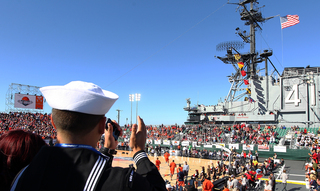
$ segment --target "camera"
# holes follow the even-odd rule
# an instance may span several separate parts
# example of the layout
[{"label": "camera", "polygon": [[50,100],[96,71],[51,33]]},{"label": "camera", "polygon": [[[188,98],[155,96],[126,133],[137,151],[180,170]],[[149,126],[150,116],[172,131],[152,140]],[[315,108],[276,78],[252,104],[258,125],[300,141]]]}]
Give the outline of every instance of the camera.
[{"label": "camera", "polygon": [[117,127],[112,121],[109,117],[108,119],[105,127],[107,131],[108,129],[108,123],[110,123],[113,127],[113,136],[115,140],[116,141],[117,141],[119,136],[120,136],[120,132]]}]

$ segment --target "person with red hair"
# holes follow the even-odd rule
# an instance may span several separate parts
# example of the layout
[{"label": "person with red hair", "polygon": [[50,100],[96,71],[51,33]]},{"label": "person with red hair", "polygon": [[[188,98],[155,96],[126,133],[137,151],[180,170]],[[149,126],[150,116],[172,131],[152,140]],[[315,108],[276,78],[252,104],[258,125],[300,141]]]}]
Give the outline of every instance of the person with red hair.
[{"label": "person with red hair", "polygon": [[43,146],[47,145],[43,139],[38,135],[30,132],[26,132],[22,130],[12,130],[7,132],[0,137],[0,163],[1,161],[0,170],[0,190],[10,190],[10,186],[13,180],[20,170],[27,166],[32,160]]}]

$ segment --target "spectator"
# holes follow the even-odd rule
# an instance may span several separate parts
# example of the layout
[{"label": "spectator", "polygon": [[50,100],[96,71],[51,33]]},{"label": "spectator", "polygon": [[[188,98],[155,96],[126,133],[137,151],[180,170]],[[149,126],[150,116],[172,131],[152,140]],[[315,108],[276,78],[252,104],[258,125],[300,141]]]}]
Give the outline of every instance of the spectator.
[{"label": "spectator", "polygon": [[185,187],[186,191],[198,191],[193,184],[187,183],[189,184]]},{"label": "spectator", "polygon": [[283,187],[282,191],[284,190],[288,190],[286,189],[288,176],[286,173],[286,170],[283,170],[283,174],[282,172],[281,177]]},{"label": "spectator", "polygon": [[223,191],[230,191],[226,183],[224,186],[224,187]]},{"label": "spectator", "polygon": [[185,161],[185,163],[183,167],[183,171],[186,177],[186,181],[187,180],[189,169],[189,164],[188,166],[187,161]]},{"label": "spectator", "polygon": [[26,132],[22,130],[12,130],[7,132],[0,137],[0,160],[1,164],[0,171],[0,190],[10,190],[11,183],[19,171],[28,165],[33,159],[41,148],[41,147],[46,145],[46,144],[39,135],[34,134],[30,132]]},{"label": "spectator", "polygon": [[171,184],[167,184],[166,186],[166,190],[168,191],[172,191],[173,187],[172,188]]},{"label": "spectator", "polygon": [[238,189],[239,187],[239,183],[238,179],[235,179],[237,178],[233,175],[231,175],[232,180],[231,185],[230,189],[231,187],[233,191],[234,189],[234,191]]},{"label": "spectator", "polygon": [[272,191],[275,191],[276,183],[275,177],[273,172],[270,173],[271,181],[269,182],[272,187]]},{"label": "spectator", "polygon": [[229,177],[227,183],[227,188],[231,189],[232,187],[232,179],[233,178]]},{"label": "spectator", "polygon": [[246,177],[247,176],[243,175],[241,177],[241,184],[240,191],[245,191],[246,190],[248,186],[248,182]]},{"label": "spectator", "polygon": [[213,183],[210,181],[210,177],[206,176],[205,175],[205,180],[204,180],[202,185],[203,191],[211,191],[213,187]]},{"label": "spectator", "polygon": [[271,185],[270,185],[268,180],[265,181],[265,186],[264,191],[271,191],[272,189]]},{"label": "spectator", "polygon": [[317,184],[317,187],[312,191],[319,191],[320,189],[320,180],[319,176],[316,180]]},{"label": "spectator", "polygon": [[194,171],[196,171],[194,175],[193,176],[195,188],[197,189],[199,185],[199,179],[200,175],[197,169]]}]

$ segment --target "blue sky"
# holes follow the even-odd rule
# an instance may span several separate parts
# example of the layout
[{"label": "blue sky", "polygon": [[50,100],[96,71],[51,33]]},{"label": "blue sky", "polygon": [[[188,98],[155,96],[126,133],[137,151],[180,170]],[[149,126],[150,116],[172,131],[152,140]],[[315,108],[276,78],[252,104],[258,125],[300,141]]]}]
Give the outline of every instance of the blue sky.
[{"label": "blue sky", "polygon": [[[117,119],[117,109],[122,110],[120,114],[120,124],[130,123],[131,105],[128,94],[141,93],[141,100],[138,104],[138,113],[144,120],[146,124],[183,124],[187,118],[187,113],[183,109],[186,105],[186,98],[191,98],[192,105],[197,103],[208,105],[217,104],[218,99],[226,96],[230,87],[227,77],[233,71],[232,66],[224,64],[213,56],[225,56],[225,51],[216,51],[216,44],[227,41],[242,40],[234,34],[236,27],[249,31],[248,27],[241,21],[235,5],[226,4],[227,0],[99,0],[92,1],[84,0],[44,0],[16,1],[0,0],[0,61],[1,65],[0,102],[0,111],[5,111],[5,96],[10,84],[15,83],[37,86],[62,85],[74,80],[81,80],[95,83],[103,88],[119,95],[119,99],[106,116]],[[301,66],[319,66],[320,25],[318,24],[320,1],[316,0],[305,1],[261,0],[259,6],[266,6],[261,10],[264,17],[278,15],[299,14],[300,24],[281,30],[279,16],[262,24],[263,30],[256,32],[257,50],[271,48],[275,54],[270,58],[281,74],[284,67]],[[135,122],[136,102],[133,102],[133,122]],[[239,52],[244,53],[249,52],[249,44]],[[51,109],[46,103],[45,111],[50,113]]]}]

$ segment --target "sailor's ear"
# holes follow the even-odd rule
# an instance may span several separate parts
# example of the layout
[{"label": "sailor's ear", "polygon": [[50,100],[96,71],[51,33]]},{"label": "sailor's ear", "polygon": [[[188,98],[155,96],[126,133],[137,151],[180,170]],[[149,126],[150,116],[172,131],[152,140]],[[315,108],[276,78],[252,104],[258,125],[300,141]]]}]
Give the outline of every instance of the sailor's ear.
[{"label": "sailor's ear", "polygon": [[51,123],[54,128],[56,129],[56,127],[53,121],[52,114],[51,112],[50,119]]}]

